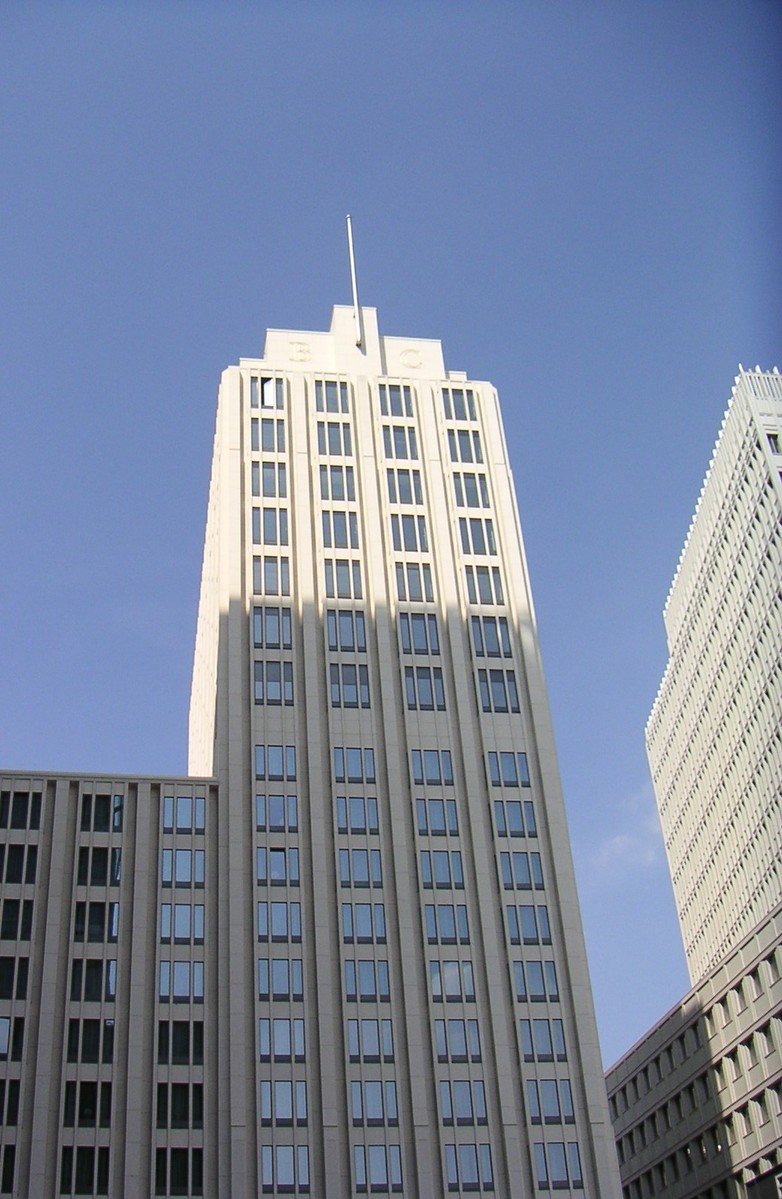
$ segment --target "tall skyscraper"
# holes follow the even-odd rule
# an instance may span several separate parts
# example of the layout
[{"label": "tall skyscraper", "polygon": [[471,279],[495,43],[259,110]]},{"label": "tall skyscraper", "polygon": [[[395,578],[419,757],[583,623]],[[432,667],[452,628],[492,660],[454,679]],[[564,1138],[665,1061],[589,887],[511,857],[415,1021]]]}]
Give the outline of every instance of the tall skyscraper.
[{"label": "tall skyscraper", "polygon": [[[477,1189],[515,1197],[551,1187],[603,1196],[615,1194],[616,1178],[578,907],[519,523],[495,390],[444,367],[440,342],[380,336],[374,309],[361,309],[358,346],[353,309],[336,307],[329,333],[268,331],[262,359],[244,359],[224,373],[219,394],[191,708],[191,772],[217,775],[220,786],[219,840],[225,865],[219,917],[235,951],[225,959],[225,1025],[231,1048],[224,1117],[232,1139],[232,1172],[272,1188],[304,1148],[316,1190],[331,1197],[388,1189],[424,1196]],[[293,1020],[307,1029],[306,1059],[290,1068],[274,1064],[274,1029]],[[307,1087],[309,1124],[290,1126],[290,1110],[273,1106],[292,1078]],[[258,1097],[272,1092],[259,1127]]]},{"label": "tall skyscraper", "polygon": [[746,371],[740,368],[665,608],[669,662],[647,726],[647,746],[693,988],[608,1074],[608,1083],[626,1199],[696,1199],[772,1199],[782,1193],[782,643],[782,377],[778,372]]},{"label": "tall skyscraper", "polygon": [[224,373],[218,403],[191,699],[189,779],[130,780],[6,775],[0,783],[2,938],[21,938],[0,948],[0,1102],[13,1116],[3,1128],[0,1194],[204,1195],[217,1199],[283,1194],[333,1199],[393,1193],[425,1199],[475,1191],[514,1199],[551,1192],[616,1199],[619,1183],[553,741],[513,488],[495,390],[445,367],[439,342],[379,336],[375,310],[337,307],[329,333],[268,331],[263,358],[244,360]]},{"label": "tall skyscraper", "polygon": [[694,984],[782,901],[782,506],[782,377],[776,372],[740,370],[664,611],[670,658],[647,726],[647,746],[689,968]]}]

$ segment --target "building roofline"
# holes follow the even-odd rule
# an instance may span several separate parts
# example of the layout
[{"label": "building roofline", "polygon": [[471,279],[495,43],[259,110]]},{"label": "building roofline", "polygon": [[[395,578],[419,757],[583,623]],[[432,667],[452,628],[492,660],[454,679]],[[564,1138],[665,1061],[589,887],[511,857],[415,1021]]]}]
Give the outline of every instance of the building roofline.
[{"label": "building roofline", "polygon": [[61,779],[124,782],[181,782],[214,785],[218,785],[218,779],[214,777],[182,775],[144,774],[134,774],[82,771],[61,771],[5,769],[0,768],[0,779],[39,779],[56,780]]},{"label": "building roofline", "polygon": [[[763,927],[782,914],[782,903],[779,903],[768,912],[743,939],[719,959],[711,969],[675,1003],[605,1071],[606,1080],[660,1028],[689,1001],[695,998],[697,994],[730,960],[738,955]],[[699,1005],[698,1014],[702,1014],[702,1009]],[[655,1055],[660,1051],[656,1048]]]}]

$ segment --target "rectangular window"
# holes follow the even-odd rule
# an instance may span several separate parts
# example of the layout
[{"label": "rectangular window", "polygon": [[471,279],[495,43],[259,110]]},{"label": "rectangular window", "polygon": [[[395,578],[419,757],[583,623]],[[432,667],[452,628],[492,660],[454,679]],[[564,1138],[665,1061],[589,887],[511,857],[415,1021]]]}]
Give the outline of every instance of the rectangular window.
[{"label": "rectangular window", "polygon": [[363,597],[361,573],[361,565],[358,560],[344,559],[324,559],[324,572],[325,590],[327,598],[350,599],[357,600]]},{"label": "rectangular window", "polygon": [[435,1042],[438,1061],[463,1062],[481,1062],[481,1047],[478,1020],[450,1019],[446,1020],[438,1019],[435,1023]]},{"label": "rectangular window", "polygon": [[511,800],[494,800],[495,823],[497,835],[501,837],[537,837],[537,831],[534,807],[531,801]]},{"label": "rectangular window", "polygon": [[299,827],[298,812],[298,799],[297,795],[267,794],[257,794],[256,799],[256,828],[260,831],[280,831],[297,832]]},{"label": "rectangular window", "polygon": [[260,420],[254,417],[251,421],[251,451],[256,452],[261,451],[265,453],[285,453],[285,423],[283,418],[276,419],[264,418]]},{"label": "rectangular window", "polygon": [[421,785],[453,786],[454,781],[451,754],[449,750],[424,749],[411,751],[411,771],[414,784]]},{"label": "rectangular window", "polygon": [[337,827],[339,832],[344,833],[351,832],[367,834],[377,834],[379,830],[377,797],[347,797],[341,796],[336,798]]},{"label": "rectangular window", "polygon": [[408,563],[396,564],[395,571],[397,590],[397,597],[400,602],[433,602],[434,597],[432,579],[431,568],[428,564]]},{"label": "rectangular window", "polygon": [[[11,884],[34,883],[37,869],[37,845],[33,844],[26,846],[19,844],[9,844],[5,846],[0,846],[0,882],[3,877],[3,866],[5,865],[5,882]],[[5,850],[5,864],[3,862],[3,850]]]},{"label": "rectangular window", "polygon": [[342,907],[342,933],[344,943],[375,943],[384,944],[386,940],[386,932],[385,909],[383,903],[344,903]]},{"label": "rectangular window", "polygon": [[282,705],[291,706],[293,702],[293,665],[291,661],[255,660],[254,665],[254,695],[255,703],[276,706]]},{"label": "rectangular window", "polygon": [[330,651],[354,652],[365,653],[367,648],[364,612],[342,609],[328,609],[326,613],[327,643]]},{"label": "rectangular window", "polygon": [[160,1021],[158,1025],[158,1063],[165,1065],[202,1065],[204,1037],[202,1021],[175,1020],[171,1021]]},{"label": "rectangular window", "polygon": [[534,852],[529,854],[519,851],[500,853],[500,873],[504,889],[541,890],[544,886],[540,853]]},{"label": "rectangular window", "polygon": [[355,501],[354,467],[341,466],[320,466],[320,481],[321,499],[328,501]]},{"label": "rectangular window", "polygon": [[164,849],[161,854],[161,883],[165,886],[174,885],[178,887],[192,886],[203,887],[205,880],[205,851],[201,849],[194,850],[184,849]]},{"label": "rectangular window", "polygon": [[467,910],[466,905],[440,904],[426,904],[424,910],[425,924],[428,943],[433,944],[468,944],[470,940]]},{"label": "rectangular window", "polygon": [[271,461],[257,462],[253,461],[251,465],[251,492],[253,496],[268,498],[287,498],[287,469],[285,463],[278,463]]},{"label": "rectangular window", "polygon": [[447,433],[450,457],[453,462],[482,464],[484,460],[482,450],[480,435],[477,431],[459,430],[449,429]]},{"label": "rectangular window", "polygon": [[333,747],[333,761],[334,777],[336,782],[371,783],[376,782],[374,750],[356,747]]},{"label": "rectangular window", "polygon": [[504,605],[504,595],[499,567],[477,566],[467,565],[465,569],[468,595],[469,601],[474,604],[491,605]]},{"label": "rectangular window", "polygon": [[342,887],[382,887],[382,870],[380,849],[341,849],[338,851],[340,882]]},{"label": "rectangular window", "polygon": [[475,998],[474,976],[471,960],[442,960],[429,961],[429,972],[431,995],[434,1002],[454,1002],[458,1001],[473,1002]]},{"label": "rectangular window", "polygon": [[348,385],[345,381],[321,380],[315,380],[316,411],[335,414],[340,413],[347,414],[349,410],[348,393]]},{"label": "rectangular window", "polygon": [[324,511],[321,516],[322,526],[323,544],[325,548],[346,549],[359,549],[358,521],[356,512],[336,511]]},{"label": "rectangular window", "polygon": [[464,889],[464,878],[461,851],[438,850],[430,851],[420,851],[420,863],[422,884],[425,889],[438,888],[445,888]]},{"label": "rectangular window", "polygon": [[394,1048],[392,1022],[388,1019],[350,1019],[348,1023],[348,1047],[350,1061],[379,1062],[394,1062]]},{"label": "rectangular window", "polygon": [[532,1124],[551,1124],[574,1123],[574,1116],[571,1087],[568,1079],[527,1080],[527,1106]]},{"label": "rectangular window", "polygon": [[497,551],[492,520],[477,518],[459,518],[459,525],[461,545],[464,554],[479,556],[495,555]]},{"label": "rectangular window", "polygon": [[553,961],[531,961],[521,962],[516,960],[513,964],[513,972],[515,996],[520,1001],[529,1001],[534,1002],[547,1000],[558,1001],[559,995],[555,965]]},{"label": "rectangular window", "polygon": [[515,673],[511,670],[505,671],[498,669],[485,670],[480,668],[477,672],[479,701],[483,712],[519,712],[519,699]]},{"label": "rectangular window", "polygon": [[172,941],[182,944],[202,944],[204,940],[204,904],[194,904],[177,903],[161,905],[161,941],[166,942]]},{"label": "rectangular window", "polygon": [[416,504],[420,505],[423,503],[420,471],[416,469],[400,468],[387,468],[387,482],[389,502],[393,504]]},{"label": "rectangular window", "polygon": [[72,963],[70,997],[73,1002],[98,1002],[102,1000],[112,1002],[116,997],[117,962],[113,959],[104,961],[103,959],[75,959]]},{"label": "rectangular window", "polygon": [[286,557],[268,556],[257,556],[253,558],[253,588],[254,594],[270,596],[290,596],[290,580],[289,559]]},{"label": "rectangular window", "polygon": [[331,707],[359,708],[370,708],[368,665],[348,663],[330,663],[329,668]]},{"label": "rectangular window", "polygon": [[260,406],[264,408],[279,409],[283,408],[284,394],[284,383],[281,379],[250,377],[250,408],[256,408]]},{"label": "rectangular window", "polygon": [[516,787],[530,787],[530,777],[526,753],[494,752],[488,753],[488,773],[491,786]]},{"label": "rectangular window", "polygon": [[260,885],[282,886],[287,885],[298,886],[300,881],[299,868],[299,848],[276,848],[258,847],[256,851],[257,881]]},{"label": "rectangular window", "polygon": [[[559,1142],[553,1142],[548,1144],[538,1143],[534,1144],[537,1182],[539,1189],[566,1189],[569,1185],[579,1189],[583,1184],[577,1143],[566,1144]],[[570,1175],[568,1171],[568,1161],[571,1167]]]},{"label": "rectangular window", "polygon": [[353,1149],[353,1159],[355,1188],[358,1193],[395,1192],[402,1190],[401,1150],[399,1145],[376,1144],[367,1146],[355,1145]]},{"label": "rectangular window", "polygon": [[303,970],[302,959],[282,957],[258,959],[258,995],[259,999],[274,1000],[282,999],[303,1000]]},{"label": "rectangular window", "polygon": [[[105,794],[83,794],[81,801],[80,826],[81,831],[109,832],[111,824],[112,796]],[[114,797],[114,804],[116,807],[116,801],[122,797]],[[120,801],[120,811],[122,806]]]},{"label": "rectangular window", "polygon": [[395,551],[410,553],[425,553],[429,550],[425,516],[391,514],[391,522],[392,544]]},{"label": "rectangular window", "polygon": [[272,781],[296,781],[296,753],[295,746],[287,745],[255,745],[255,770],[256,778]]},{"label": "rectangular window", "polygon": [[259,1023],[259,1060],[264,1061],[292,1061],[301,1062],[305,1061],[305,1027],[303,1019],[271,1018],[260,1018]]},{"label": "rectangular window", "polygon": [[548,909],[545,905],[524,904],[526,905],[507,905],[506,910],[506,918],[510,943],[516,945],[523,944],[527,945],[538,944],[551,945],[551,936]]},{"label": "rectangular window", "polygon": [[390,988],[388,964],[387,960],[361,960],[347,959],[344,963],[345,996],[348,1001],[375,1002],[390,1002]]},{"label": "rectangular window", "polygon": [[195,1083],[177,1082],[170,1084],[163,1082],[157,1084],[157,1128],[190,1128],[199,1129],[203,1127],[203,1084]]},{"label": "rectangular window", "polygon": [[387,1125],[392,1126],[398,1125],[398,1111],[396,1085],[394,1081],[381,1081],[351,1081],[351,1110],[352,1122],[354,1126],[366,1125],[371,1126]]},{"label": "rectangular window", "polygon": [[205,832],[205,798],[201,796],[180,795],[176,797],[172,795],[162,798],[163,832]]},{"label": "rectangular window", "polygon": [[183,1002],[203,1002],[204,994],[204,965],[202,961],[177,961],[161,960],[159,970],[159,997],[161,1001],[178,1003]]},{"label": "rectangular window", "polygon": [[457,507],[476,508],[490,508],[490,502],[486,477],[483,473],[463,472],[454,472],[453,479],[455,500]]},{"label": "rectangular window", "polygon": [[434,614],[401,612],[398,617],[399,637],[403,654],[416,654],[439,655],[440,647],[437,618]]},{"label": "rectangular window", "polygon": [[7,898],[2,901],[2,915],[0,919],[0,940],[15,941],[30,941],[32,933],[33,899],[27,899],[23,900]]},{"label": "rectangular window", "polygon": [[29,828],[33,830],[40,828],[40,820],[42,796],[42,792],[20,792],[0,791],[0,828],[22,830]]},{"label": "rectangular window", "polygon": [[254,606],[253,611],[253,643],[256,648],[291,650],[292,646],[292,620],[290,607],[266,606]]},{"label": "rectangular window", "polygon": [[445,420],[468,421],[476,420],[476,411],[475,396],[473,390],[468,388],[442,388],[442,397]]},{"label": "rectangular window", "polygon": [[441,1121],[445,1125],[482,1125],[487,1123],[487,1112],[484,1085],[482,1081],[439,1081]]},{"label": "rectangular window", "polygon": [[[2,1079],[0,1083],[0,1123],[8,1127],[16,1127],[18,1123],[20,1084],[20,1079],[9,1079],[6,1086],[6,1080]],[[8,1186],[3,1185],[0,1190],[12,1190],[12,1184]]]},{"label": "rectangular window", "polygon": [[427,834],[431,836],[438,836],[448,834],[458,835],[458,826],[457,809],[455,800],[430,799],[432,800],[416,799],[417,831],[421,834]]},{"label": "rectangular window", "polygon": [[98,886],[107,884],[108,874],[108,850],[104,847],[95,847],[93,851],[88,847],[80,847],[78,857],[77,884],[81,886],[92,885]]},{"label": "rectangular window", "polygon": [[318,454],[328,456],[337,456],[348,457],[352,456],[352,444],[350,424],[346,422],[332,421],[317,421],[317,430]]},{"label": "rectangular window", "polygon": [[508,620],[504,617],[472,616],[470,620],[473,652],[475,657],[510,657],[512,653],[510,640]]},{"label": "rectangular window", "polygon": [[489,1144],[445,1144],[445,1168],[448,1191],[470,1191],[475,1192],[479,1190],[493,1192],[494,1188],[491,1148]]},{"label": "rectangular window", "polygon": [[288,546],[288,513],[286,508],[268,507],[263,508],[253,507],[252,512],[252,536],[254,544],[269,546]]},{"label": "rectangular window", "polygon": [[74,941],[91,943],[116,942],[118,938],[119,903],[88,902],[76,902],[74,912]]},{"label": "rectangular window", "polygon": [[109,1148],[104,1146],[96,1149],[90,1146],[64,1146],[61,1155],[60,1184],[60,1193],[82,1195],[107,1195],[109,1174]]},{"label": "rectangular window", "polygon": [[524,1019],[519,1021],[520,1040],[525,1061],[551,1062],[567,1060],[563,1023],[561,1019],[550,1020],[542,1018],[532,1020]]},{"label": "rectangular window", "polygon": [[409,385],[387,384],[379,384],[379,395],[380,411],[383,416],[398,417],[405,417],[409,418],[413,416],[412,405],[412,391]]},{"label": "rectangular window", "polygon": [[413,710],[431,711],[433,710],[444,711],[446,707],[442,669],[438,667],[420,666],[406,666],[404,670],[406,701],[408,709]]},{"label": "rectangular window", "polygon": [[203,1148],[197,1148],[157,1148],[155,1152],[155,1196],[183,1195],[201,1196],[203,1192]]},{"label": "rectangular window", "polygon": [[395,424],[384,424],[382,429],[385,459],[395,459],[417,461],[418,457],[417,442],[415,429],[411,426]]},{"label": "rectangular window", "polygon": [[261,1188],[263,1193],[286,1194],[309,1194],[310,1188],[308,1147],[304,1145],[289,1145],[275,1144],[261,1146],[260,1152],[261,1170]]},{"label": "rectangular window", "polygon": [[258,941],[263,941],[301,943],[301,906],[299,902],[276,901],[260,901],[257,906],[258,928]]},{"label": "rectangular window", "polygon": [[308,1118],[306,1081],[272,1080],[261,1080],[260,1085],[259,1105],[261,1122],[263,1126],[290,1126],[294,1125],[306,1126]]}]

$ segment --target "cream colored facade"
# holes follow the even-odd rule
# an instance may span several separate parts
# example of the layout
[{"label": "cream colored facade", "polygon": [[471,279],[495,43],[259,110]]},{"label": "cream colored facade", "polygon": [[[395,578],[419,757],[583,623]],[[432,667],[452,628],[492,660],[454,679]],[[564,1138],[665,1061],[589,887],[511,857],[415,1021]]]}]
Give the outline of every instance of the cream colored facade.
[{"label": "cream colored facade", "polygon": [[782,378],[778,372],[745,371],[740,368],[665,609],[669,662],[647,726],[647,747],[693,988],[607,1075],[625,1199],[765,1199],[782,1191],[782,992],[780,980],[782,965],[782,597]]},{"label": "cream colored facade", "polygon": [[782,901],[782,470],[782,376],[777,372],[740,370],[664,611],[670,659],[646,729],[647,747],[690,973],[695,984]]},{"label": "cream colored facade", "polygon": [[119,779],[9,774],[0,778],[0,1194],[26,1199],[90,1194],[132,1199],[171,1195],[234,1199],[283,1194],[339,1199],[372,1194],[425,1199],[476,1192],[508,1199],[549,1194],[618,1199],[620,1189],[550,721],[516,507],[495,390],[445,369],[439,342],[380,337],[373,309],[361,310],[362,346],[356,346],[352,309],[336,308],[330,333],[268,332],[264,356],[227,369],[219,391],[190,711],[189,779]]},{"label": "cream colored facade", "polygon": [[[356,345],[353,309],[336,307],[329,333],[270,330],[260,359],[244,359],[223,374],[218,403],[191,706],[190,769],[219,779],[219,926],[235,948],[220,984],[222,1077],[220,1195],[251,1196],[277,1186],[280,1161],[288,1185],[331,1198],[389,1191],[426,1198],[476,1190],[515,1198],[549,1190],[607,1198],[618,1194],[618,1180],[566,827],[514,493],[495,389],[445,368],[440,342],[380,336],[374,309],[361,309],[362,345]],[[299,1020],[306,1034],[306,1059],[283,1068],[269,1061],[264,1048],[268,1019]],[[307,1123],[260,1119],[259,1094],[292,1078],[307,1090]],[[270,946],[264,930],[274,902],[293,912],[296,931]],[[275,792],[296,792],[296,814],[267,815]],[[265,973],[283,964],[301,981],[270,991]]]},{"label": "cream colored facade", "polygon": [[609,1100],[617,1141],[625,1199],[747,1199],[776,1194],[776,1177],[782,1182],[782,907],[778,907],[607,1073]]}]

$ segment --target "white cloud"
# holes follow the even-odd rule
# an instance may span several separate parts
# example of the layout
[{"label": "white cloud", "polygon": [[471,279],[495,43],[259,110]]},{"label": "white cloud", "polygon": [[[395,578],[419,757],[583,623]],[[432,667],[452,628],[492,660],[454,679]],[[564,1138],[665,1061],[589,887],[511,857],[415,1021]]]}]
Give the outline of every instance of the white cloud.
[{"label": "white cloud", "polygon": [[651,781],[613,807],[613,827],[610,835],[594,844],[591,856],[593,869],[601,872],[610,870],[615,877],[617,871],[650,870],[665,862],[664,846]]}]

